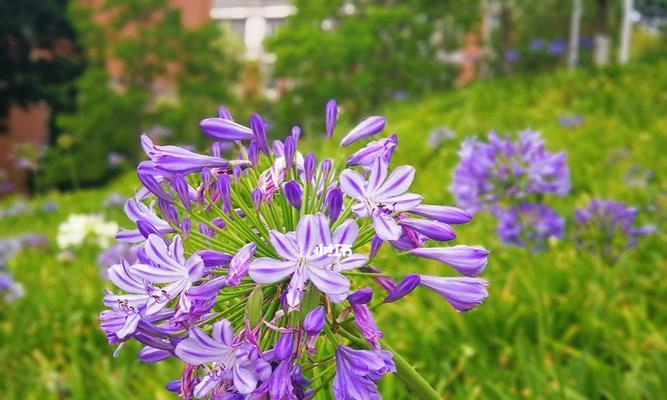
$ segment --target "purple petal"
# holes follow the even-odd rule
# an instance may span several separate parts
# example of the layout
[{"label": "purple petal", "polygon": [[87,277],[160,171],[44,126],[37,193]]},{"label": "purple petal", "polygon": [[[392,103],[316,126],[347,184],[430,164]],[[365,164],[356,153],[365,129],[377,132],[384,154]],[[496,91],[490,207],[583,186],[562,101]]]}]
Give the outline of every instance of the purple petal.
[{"label": "purple petal", "polygon": [[299,255],[299,251],[296,243],[292,240],[286,235],[272,229],[269,233],[269,238],[272,245],[277,252],[282,257],[287,260],[296,260]]},{"label": "purple petal", "polygon": [[334,99],[330,99],[326,104],[325,110],[326,134],[327,137],[330,138],[332,137],[333,133],[336,123],[338,108],[336,101]]},{"label": "purple petal", "polygon": [[254,282],[262,284],[267,284],[277,282],[285,278],[294,272],[296,265],[290,261],[282,261],[264,257],[255,260],[250,264],[249,271],[249,275]]},{"label": "purple petal", "polygon": [[357,238],[359,230],[357,223],[353,219],[348,219],[334,230],[333,234],[332,243],[337,244],[343,244],[352,245]]},{"label": "purple petal", "polygon": [[350,286],[349,280],[341,274],[330,270],[326,268],[309,268],[309,277],[313,284],[321,291],[329,295],[345,295],[348,293]]},{"label": "purple petal", "polygon": [[393,302],[407,295],[411,292],[419,285],[420,281],[420,276],[415,274],[411,274],[406,276],[389,294],[384,301],[388,303]]},{"label": "purple petal", "polygon": [[230,119],[218,118],[209,118],[201,121],[200,123],[200,127],[205,134],[215,139],[222,140],[252,140],[254,137],[252,130],[244,126],[234,122]]},{"label": "purple petal", "polygon": [[445,298],[458,312],[467,311],[481,304],[488,297],[488,293],[486,289],[488,282],[482,279],[465,277],[457,278],[430,276],[420,275],[420,284],[429,288],[435,291]]},{"label": "purple petal", "polygon": [[489,252],[484,248],[477,246],[470,246],[458,245],[450,247],[421,248],[410,250],[410,253],[417,256],[436,260],[449,265],[456,269],[460,273],[467,276],[479,276],[487,264]]},{"label": "purple petal", "polygon": [[377,212],[371,216],[373,224],[376,234],[380,239],[385,240],[396,240],[400,238],[402,231],[399,225],[395,222],[394,218],[387,214],[381,212]]},{"label": "purple petal", "polygon": [[341,189],[349,196],[358,201],[363,201],[365,196],[365,182],[362,176],[357,172],[349,169],[345,169],[340,175],[339,180]]},{"label": "purple petal", "polygon": [[409,188],[414,178],[415,170],[412,166],[405,165],[397,168],[392,172],[382,185],[381,187],[374,191],[374,196],[377,198],[388,198],[400,195],[406,192]]},{"label": "purple petal", "polygon": [[428,220],[408,218],[404,218],[399,221],[399,225],[408,227],[422,234],[431,239],[439,241],[447,241],[452,240],[457,237],[454,231],[449,225],[441,222]]}]

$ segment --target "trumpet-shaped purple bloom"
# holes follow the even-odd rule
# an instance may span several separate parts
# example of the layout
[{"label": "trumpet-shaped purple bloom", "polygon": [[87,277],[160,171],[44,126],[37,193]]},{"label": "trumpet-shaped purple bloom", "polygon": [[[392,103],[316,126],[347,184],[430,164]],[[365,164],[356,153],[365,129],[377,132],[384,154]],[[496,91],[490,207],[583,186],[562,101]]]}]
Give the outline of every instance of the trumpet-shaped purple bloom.
[{"label": "trumpet-shaped purple bloom", "polygon": [[311,281],[319,290],[326,294],[334,303],[340,303],[346,298],[350,287],[350,282],[341,272],[363,266],[367,260],[366,256],[359,254],[332,256],[327,253],[319,253],[318,249],[326,248],[333,244],[352,246],[358,234],[358,225],[350,219],[331,232],[328,220],[320,213],[315,215],[304,215],[299,222],[295,232],[284,234],[277,231],[269,231],[270,241],[282,260],[264,257],[256,259],[250,266],[250,277],[256,282],[262,284],[268,284],[280,281],[291,276],[287,291],[287,302],[290,307],[295,307],[299,304],[307,282]]},{"label": "trumpet-shaped purple bloom", "polygon": [[181,147],[173,146],[159,146],[154,144],[147,135],[142,135],[142,145],[146,153],[153,162],[156,169],[168,173],[185,174],[199,171],[203,168],[219,168],[230,169],[236,165],[243,166],[250,165],[246,160],[234,160],[232,161],[216,157],[208,156],[192,152]]},{"label": "trumpet-shaped purple bloom", "polygon": [[397,371],[392,359],[392,354],[387,351],[365,350],[354,350],[341,344],[336,351],[336,373],[333,384],[333,393],[336,400],[356,400],[360,399],[377,400],[382,399],[377,389],[376,383],[385,373]]},{"label": "trumpet-shaped purple bloom", "polygon": [[566,164],[566,153],[547,153],[539,133],[531,131],[520,132],[519,140],[515,142],[498,137],[495,133],[490,133],[486,143],[473,139],[465,140],[459,153],[460,161],[454,172],[454,179],[450,188],[457,200],[458,205],[473,213],[492,206],[512,200],[521,200],[532,194],[549,194],[564,195],[570,190],[569,171]]},{"label": "trumpet-shaped purple bloom", "polygon": [[194,327],[190,330],[189,337],[178,343],[175,349],[176,356],[187,363],[193,365],[204,365],[213,364],[211,371],[194,387],[193,395],[198,398],[205,396],[221,386],[227,389],[232,389],[241,394],[249,394],[255,390],[259,381],[267,379],[270,374],[271,369],[267,362],[262,359],[254,347],[245,343],[235,343],[233,329],[229,321],[225,320],[213,324],[212,335],[208,336],[198,328]]},{"label": "trumpet-shaped purple bloom", "polygon": [[544,246],[545,241],[551,237],[558,238],[562,238],[564,231],[564,219],[553,209],[541,204],[523,203],[518,206],[509,208],[506,210],[497,210],[495,213],[498,220],[498,227],[497,232],[502,241],[506,243],[522,247],[527,246],[537,250]]},{"label": "trumpet-shaped purple bloom", "polygon": [[387,163],[389,163],[397,145],[398,140],[395,134],[389,137],[370,142],[363,148],[359,150],[350,156],[347,161],[347,166],[353,166],[358,165],[371,167],[376,158],[380,157]]},{"label": "trumpet-shaped purple bloom", "polygon": [[402,282],[395,287],[385,299],[385,302],[393,302],[407,295],[419,285],[424,286],[436,292],[446,299],[456,311],[461,312],[468,311],[477,306],[482,304],[488,295],[486,288],[489,282],[479,278],[463,277],[443,277],[411,274],[405,277]]},{"label": "trumpet-shaped purple bloom", "polygon": [[168,247],[162,239],[156,235],[149,235],[144,248],[146,257],[151,264],[136,264],[132,266],[133,272],[142,279],[153,284],[160,284],[164,286],[154,288],[150,293],[150,298],[146,304],[146,314],[150,315],[162,309],[173,299],[180,296],[178,305],[181,310],[187,312],[191,305],[191,300],[184,294],[190,287],[204,275],[205,271],[204,263],[200,256],[196,254],[185,260],[182,241],[178,235],[174,236],[173,241]]},{"label": "trumpet-shaped purple bloom", "polygon": [[340,142],[341,146],[345,147],[355,142],[371,136],[375,135],[383,130],[385,125],[385,118],[380,116],[373,116],[366,119],[360,123],[347,134]]},{"label": "trumpet-shaped purple bloom", "polygon": [[232,141],[237,140],[252,140],[254,137],[252,130],[231,120],[231,118],[227,118],[227,113],[225,113],[225,118],[211,118],[205,119],[200,122],[200,128],[205,134],[215,139],[220,140]]},{"label": "trumpet-shaped purple bloom", "polygon": [[458,246],[446,247],[419,248],[410,250],[410,253],[417,256],[436,260],[449,265],[456,269],[460,273],[467,276],[477,276],[482,273],[487,264],[489,252],[484,248],[477,246],[472,246],[456,245]]},{"label": "trumpet-shaped purple bloom", "polygon": [[367,181],[356,171],[349,169],[344,170],[340,176],[341,189],[349,196],[358,202],[351,208],[357,216],[362,217],[371,216],[377,236],[384,240],[398,240],[403,232],[392,216],[393,212],[408,211],[421,203],[422,197],[416,194],[406,193],[412,182],[415,172],[414,168],[406,165],[397,168],[388,176],[388,166],[384,160],[377,158],[373,164]]}]

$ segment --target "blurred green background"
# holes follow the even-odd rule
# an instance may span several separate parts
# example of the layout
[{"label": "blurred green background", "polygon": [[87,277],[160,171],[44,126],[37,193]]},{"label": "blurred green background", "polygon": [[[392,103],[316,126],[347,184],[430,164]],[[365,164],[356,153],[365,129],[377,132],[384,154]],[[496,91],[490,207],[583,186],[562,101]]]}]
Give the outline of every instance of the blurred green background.
[{"label": "blurred green background", "polygon": [[[4,1],[0,6],[0,106],[2,163],[0,237],[30,233],[47,235],[49,245],[25,249],[7,261],[7,269],[25,291],[23,298],[0,302],[0,399],[173,399],[163,385],[180,374],[176,361],[145,365],[136,360],[137,345],[129,343],[115,360],[97,321],[105,283],[95,259],[102,249],[88,244],[64,255],[55,244],[57,226],[73,213],[99,213],[127,228],[131,224],[108,196],[130,197],[138,186],[133,170],[142,156],[137,137],[145,131],[160,143],[185,144],[203,148],[207,142],[198,130],[198,120],[215,114],[218,104],[226,104],[241,123],[257,110],[272,124],[271,136],[283,138],[292,124],[303,124],[306,146],[321,151],[331,145],[321,141],[323,106],[328,98],[337,98],[341,107],[340,133],[366,115],[386,115],[388,131],[399,135],[395,164],[414,164],[418,172],[413,188],[429,203],[454,204],[448,189],[460,144],[467,136],[483,136],[490,130],[511,134],[527,127],[541,132],[550,151],[567,151],[573,186],[571,193],[552,202],[572,230],[573,209],[597,197],[622,201],[639,208],[639,224],[655,224],[657,233],[643,238],[614,265],[577,250],[567,235],[540,254],[503,245],[496,236],[494,218],[483,213],[457,231],[460,243],[484,245],[493,252],[484,277],[491,282],[487,303],[469,314],[457,314],[439,296],[423,290],[397,303],[379,308],[377,320],[387,339],[448,399],[662,399],[667,388],[667,272],[666,251],[667,191],[665,150],[667,146],[667,3],[636,0],[629,10],[622,1],[599,0],[526,2],[506,1],[349,0],[247,1],[192,1],[137,0],[49,1]],[[439,271],[442,267],[431,262],[404,258],[386,248],[378,263],[393,271]],[[379,383],[385,399],[410,399],[410,395],[395,376],[387,376]],[[453,133],[435,146],[430,139],[435,130],[448,128]],[[621,47],[623,18],[630,20],[627,54]],[[580,117],[583,122],[569,127],[562,119]],[[577,19],[580,27],[573,39],[572,24]]]}]

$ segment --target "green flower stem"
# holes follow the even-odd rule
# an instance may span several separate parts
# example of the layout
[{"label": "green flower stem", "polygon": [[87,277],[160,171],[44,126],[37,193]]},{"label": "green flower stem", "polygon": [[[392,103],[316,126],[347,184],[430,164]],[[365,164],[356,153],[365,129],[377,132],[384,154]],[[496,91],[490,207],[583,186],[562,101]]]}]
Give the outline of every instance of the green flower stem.
[{"label": "green flower stem", "polygon": [[[417,398],[421,400],[442,400],[443,396],[441,396],[407,361],[383,339],[380,342],[383,349],[390,351],[393,355],[393,360],[396,366],[397,370],[396,374],[412,393]],[[366,341],[356,336],[341,328],[339,332],[344,336],[350,340],[356,345],[365,348],[370,347]]]}]

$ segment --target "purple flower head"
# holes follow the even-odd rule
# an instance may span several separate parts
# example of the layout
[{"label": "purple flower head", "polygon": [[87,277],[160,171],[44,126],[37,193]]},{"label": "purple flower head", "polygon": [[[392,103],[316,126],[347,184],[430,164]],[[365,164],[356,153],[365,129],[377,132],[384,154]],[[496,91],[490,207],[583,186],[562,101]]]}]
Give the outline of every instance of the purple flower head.
[{"label": "purple flower head", "polygon": [[480,278],[460,277],[454,278],[420,275],[420,285],[427,287],[444,297],[452,306],[456,310],[460,312],[464,311],[468,311],[482,303],[488,297],[488,293],[486,289],[488,282]]},{"label": "purple flower head", "polygon": [[460,273],[467,276],[479,276],[483,271],[487,264],[489,251],[479,246],[472,246],[458,245],[450,247],[442,247],[420,248],[410,250],[410,253],[416,256],[435,260],[450,265]]},{"label": "purple flower head", "polygon": [[305,332],[310,336],[315,336],[319,335],[324,326],[325,322],[325,315],[324,306],[320,305],[309,312],[306,316],[302,325]]},{"label": "purple flower head", "polygon": [[475,139],[466,140],[459,151],[460,161],[454,172],[454,178],[450,188],[457,200],[458,205],[473,213],[507,201],[523,200],[530,196],[546,194],[565,195],[570,189],[570,181],[565,152],[551,153],[546,151],[539,133],[531,131],[520,132],[518,141],[500,138],[494,133],[489,133],[488,142],[482,142]]},{"label": "purple flower head", "polygon": [[294,140],[297,144],[299,140],[302,132],[301,127],[297,125],[296,125],[292,127],[291,132],[291,136]]},{"label": "purple flower head", "polygon": [[333,136],[333,132],[336,125],[336,121],[338,112],[338,107],[336,102],[334,99],[330,99],[326,104],[325,110],[326,134],[327,138],[331,138]]},{"label": "purple flower head", "polygon": [[295,139],[291,136],[290,136],[285,139],[284,147],[284,151],[285,165],[287,170],[291,170],[294,161],[294,157],[296,150],[296,143]]},{"label": "purple flower head", "polygon": [[258,114],[253,114],[250,119],[250,126],[254,135],[254,137],[257,143],[259,148],[267,157],[270,153],[266,131],[266,124]]},{"label": "purple flower head", "polygon": [[200,122],[200,128],[205,134],[214,139],[227,141],[242,140],[252,140],[254,136],[252,130],[244,126],[234,122],[231,118],[211,118],[205,119]]},{"label": "purple flower head", "polygon": [[304,168],[305,180],[308,182],[312,182],[317,161],[315,155],[312,153],[308,153],[304,160]]},{"label": "purple flower head", "polygon": [[259,355],[257,351],[247,344],[234,342],[234,333],[230,322],[226,320],[214,323],[210,337],[196,327],[191,328],[189,336],[177,344],[175,351],[176,356],[187,363],[193,365],[207,365],[214,373],[209,373],[202,377],[201,381],[194,387],[193,393],[194,397],[203,397],[215,390],[220,385],[231,384],[231,389],[242,394],[248,394],[254,391],[260,381],[268,378],[271,368]]},{"label": "purple flower head", "polygon": [[332,222],[337,220],[342,210],[343,200],[343,194],[340,188],[335,188],[335,187],[328,190],[325,196],[325,200],[324,204],[326,208],[328,217]]},{"label": "purple flower head", "polygon": [[620,202],[611,200],[593,199],[585,208],[575,209],[575,225],[574,236],[577,247],[585,250],[599,253],[608,260],[615,261],[625,249],[635,246],[639,237],[653,233],[655,228],[649,225],[638,228],[634,226],[637,214],[637,209]]},{"label": "purple flower head", "polygon": [[295,180],[291,180],[284,185],[284,190],[285,196],[290,204],[296,209],[299,210],[301,209],[302,198],[303,192],[302,194],[302,189],[299,183]]},{"label": "purple flower head", "polygon": [[375,135],[383,130],[385,126],[385,118],[380,116],[373,116],[366,119],[360,123],[354,128],[341,140],[340,145],[346,147],[355,142]]},{"label": "purple flower head", "polygon": [[562,238],[564,231],[564,219],[558,215],[556,211],[542,204],[522,203],[519,206],[511,207],[506,210],[496,210],[495,213],[498,220],[498,226],[497,233],[501,240],[506,243],[522,247],[530,247],[534,250],[538,250],[543,247],[547,239],[552,237],[557,238]]},{"label": "purple flower head", "polygon": [[354,221],[348,220],[331,232],[329,223],[323,214],[319,213],[315,215],[305,215],[301,217],[295,232],[284,234],[274,230],[269,232],[271,244],[283,260],[264,257],[256,259],[250,266],[250,276],[256,283],[265,284],[277,282],[291,276],[291,280],[287,287],[287,302],[290,307],[296,307],[301,301],[306,285],[309,281],[322,292],[326,294],[333,303],[340,303],[346,298],[350,287],[350,281],[340,272],[358,268],[366,263],[367,257],[359,253],[341,257],[332,256],[320,250],[334,244],[352,246],[358,234],[358,226]]},{"label": "purple flower head", "polygon": [[375,399],[381,398],[376,386],[376,383],[385,373],[397,371],[392,360],[392,354],[387,351],[365,350],[354,350],[341,344],[336,351],[336,373],[333,384],[333,391],[334,397],[338,400]]},{"label": "purple flower head", "polygon": [[548,50],[549,54],[556,56],[560,56],[560,55],[564,54],[567,49],[567,44],[565,40],[563,39],[557,39],[548,44],[550,45],[549,46]]},{"label": "purple flower head", "polygon": [[347,161],[347,166],[353,166],[357,165],[371,167],[376,158],[380,157],[388,164],[394,152],[398,140],[395,134],[389,137],[370,142],[363,148],[359,150],[350,156]]},{"label": "purple flower head", "polygon": [[388,176],[387,165],[381,158],[376,158],[367,181],[356,171],[349,169],[344,170],[340,176],[341,189],[349,196],[358,202],[352,208],[353,212],[360,218],[370,216],[377,236],[384,240],[398,240],[402,234],[402,230],[392,216],[392,213],[409,210],[420,204],[422,197],[416,194],[406,193],[413,180],[415,172],[414,168],[410,166],[401,166],[397,168]]}]

